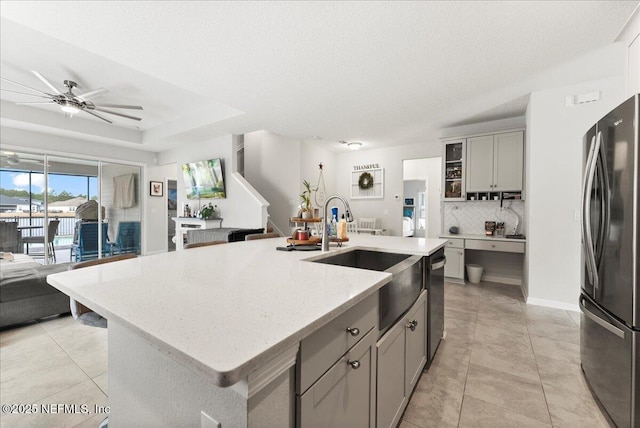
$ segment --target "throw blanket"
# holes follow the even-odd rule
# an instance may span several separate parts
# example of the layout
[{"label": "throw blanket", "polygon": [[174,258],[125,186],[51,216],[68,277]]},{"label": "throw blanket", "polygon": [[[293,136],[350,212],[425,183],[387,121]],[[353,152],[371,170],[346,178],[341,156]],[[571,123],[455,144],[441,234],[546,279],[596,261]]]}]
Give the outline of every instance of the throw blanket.
[{"label": "throw blanket", "polygon": [[[4,302],[6,301],[29,297],[36,295],[47,294],[58,291],[46,283],[47,275],[60,272],[67,271],[70,263],[66,263],[49,265],[41,265],[37,263],[22,263],[21,265],[10,269],[0,269],[0,301]],[[37,287],[39,291],[34,292],[34,287]]]}]

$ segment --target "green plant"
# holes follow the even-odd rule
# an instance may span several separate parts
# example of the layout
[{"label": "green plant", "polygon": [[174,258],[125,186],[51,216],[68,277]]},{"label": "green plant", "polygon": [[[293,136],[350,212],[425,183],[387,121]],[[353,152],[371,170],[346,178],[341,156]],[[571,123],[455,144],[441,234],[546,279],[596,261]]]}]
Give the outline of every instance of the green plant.
[{"label": "green plant", "polygon": [[303,211],[311,212],[311,194],[313,190],[312,189],[310,184],[307,180],[303,180],[303,185],[306,189],[300,194],[301,202],[302,202],[301,207]]}]

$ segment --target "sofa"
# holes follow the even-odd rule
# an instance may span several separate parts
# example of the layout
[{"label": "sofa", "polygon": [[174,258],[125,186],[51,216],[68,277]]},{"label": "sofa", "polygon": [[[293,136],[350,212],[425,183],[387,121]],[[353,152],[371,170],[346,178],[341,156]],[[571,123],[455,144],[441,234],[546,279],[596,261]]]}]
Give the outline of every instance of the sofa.
[{"label": "sofa", "polygon": [[70,304],[68,296],[46,283],[47,275],[68,270],[70,263],[65,263],[49,265],[41,265],[25,255],[15,254],[15,260],[11,261],[4,259],[0,260],[0,328],[53,315],[70,312]]}]

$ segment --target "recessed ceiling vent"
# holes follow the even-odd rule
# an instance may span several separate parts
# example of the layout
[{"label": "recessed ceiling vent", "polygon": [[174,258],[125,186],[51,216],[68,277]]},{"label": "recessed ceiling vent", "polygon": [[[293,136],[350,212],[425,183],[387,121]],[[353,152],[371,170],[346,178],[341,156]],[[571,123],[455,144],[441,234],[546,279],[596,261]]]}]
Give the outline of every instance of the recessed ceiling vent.
[{"label": "recessed ceiling vent", "polygon": [[600,100],[600,91],[593,92],[575,95],[570,95],[566,97],[566,101],[565,103],[566,107],[572,107],[577,105],[595,102]]}]

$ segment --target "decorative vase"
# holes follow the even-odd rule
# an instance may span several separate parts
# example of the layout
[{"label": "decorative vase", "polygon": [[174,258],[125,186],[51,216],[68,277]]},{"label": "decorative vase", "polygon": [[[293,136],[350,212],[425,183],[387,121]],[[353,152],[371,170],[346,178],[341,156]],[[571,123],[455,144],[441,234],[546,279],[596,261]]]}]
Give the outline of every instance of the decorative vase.
[{"label": "decorative vase", "polygon": [[312,218],[312,213],[309,211],[303,211],[302,214],[302,218],[304,219],[308,219]]}]

